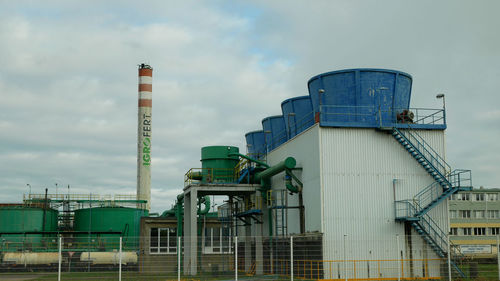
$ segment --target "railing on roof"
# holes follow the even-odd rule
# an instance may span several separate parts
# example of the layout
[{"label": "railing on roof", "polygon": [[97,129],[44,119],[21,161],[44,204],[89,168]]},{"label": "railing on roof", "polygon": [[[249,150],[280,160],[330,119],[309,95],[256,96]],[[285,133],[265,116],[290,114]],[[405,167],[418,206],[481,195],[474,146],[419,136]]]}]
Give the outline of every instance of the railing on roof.
[{"label": "railing on roof", "polygon": [[[94,194],[47,194],[47,204],[51,207],[56,209],[64,204],[69,203],[71,210],[79,209],[89,207],[130,207],[134,208],[145,209],[146,207],[147,200],[136,199],[138,198],[135,194],[122,194],[112,195],[108,194],[104,195]],[[45,194],[23,194],[23,201],[25,206],[36,207],[44,207],[45,201]]]},{"label": "railing on roof", "polygon": [[[112,195],[108,194],[104,195],[94,194],[47,194],[47,199],[51,201],[84,201],[106,201],[135,200],[140,201],[135,194],[124,194]],[[41,201],[45,200],[45,194],[23,194],[23,201]]]},{"label": "railing on roof", "polygon": [[329,126],[350,127],[348,126],[361,127],[398,127],[402,124],[411,124],[419,128],[440,128],[446,126],[445,111],[442,109],[416,108],[399,108],[381,109],[376,106],[356,106],[334,105],[320,105],[319,120],[321,124]]},{"label": "railing on roof", "polygon": [[274,149],[303,131],[315,124],[315,121],[319,121],[321,126],[348,127],[387,127],[408,128],[410,125],[412,129],[442,129],[446,128],[445,110],[441,109],[419,108],[395,108],[386,110],[382,110],[375,106],[356,106],[334,105],[320,105],[319,120],[315,120],[315,113],[311,112],[295,122],[290,116],[284,116],[285,121],[289,129],[274,133],[269,143],[265,143],[263,151],[267,151],[267,148]]}]

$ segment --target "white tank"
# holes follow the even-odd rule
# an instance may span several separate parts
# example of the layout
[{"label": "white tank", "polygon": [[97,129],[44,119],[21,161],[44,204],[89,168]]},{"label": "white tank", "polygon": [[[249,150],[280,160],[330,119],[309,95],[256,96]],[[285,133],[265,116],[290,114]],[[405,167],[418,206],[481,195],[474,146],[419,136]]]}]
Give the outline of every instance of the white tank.
[{"label": "white tank", "polygon": [[[81,262],[90,262],[93,264],[119,264],[119,252],[90,252],[90,256],[88,252],[82,252],[80,259]],[[138,263],[138,258],[136,252],[122,252],[122,264],[133,263]]]},{"label": "white tank", "polygon": [[58,253],[5,253],[3,257],[3,263],[11,263],[19,265],[23,264],[26,265],[32,265],[51,264],[58,263]]}]

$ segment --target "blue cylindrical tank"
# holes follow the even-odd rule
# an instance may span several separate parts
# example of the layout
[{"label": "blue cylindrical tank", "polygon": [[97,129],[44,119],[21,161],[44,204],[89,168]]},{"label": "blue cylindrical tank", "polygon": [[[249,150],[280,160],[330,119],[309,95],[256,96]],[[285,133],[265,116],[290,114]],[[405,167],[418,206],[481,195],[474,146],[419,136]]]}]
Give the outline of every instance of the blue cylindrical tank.
[{"label": "blue cylindrical tank", "polygon": [[256,131],[248,132],[245,136],[247,144],[248,152],[249,156],[256,159],[262,159],[265,157],[266,153],[266,144],[265,135],[263,130],[258,130],[260,131]]},{"label": "blue cylindrical tank", "polygon": [[282,111],[285,122],[286,131],[288,132],[288,137],[289,139],[295,136],[300,133],[314,124],[314,112],[313,112],[311,100],[309,96],[300,96],[285,100],[281,104]]},{"label": "blue cylindrical tank", "polygon": [[349,69],[320,74],[311,78],[308,82],[308,87],[313,109],[317,118],[319,118],[322,125],[329,126],[376,127],[389,126],[397,121],[396,115],[409,108],[412,80],[410,75],[400,71],[381,69]]},{"label": "blue cylindrical tank", "polygon": [[282,115],[278,115],[276,116],[271,116],[263,119],[262,122],[263,129],[265,136],[267,151],[268,152],[272,150],[288,140],[285,125],[284,119]]}]

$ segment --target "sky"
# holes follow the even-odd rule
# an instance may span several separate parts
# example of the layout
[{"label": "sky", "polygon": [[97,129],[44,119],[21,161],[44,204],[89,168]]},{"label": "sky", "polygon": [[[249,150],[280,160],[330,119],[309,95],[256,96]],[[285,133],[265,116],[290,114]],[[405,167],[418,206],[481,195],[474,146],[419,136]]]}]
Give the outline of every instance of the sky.
[{"label": "sky", "polygon": [[312,76],[329,71],[361,67],[395,69],[411,74],[413,78],[411,107],[442,108],[442,100],[435,99],[438,93],[445,93],[448,127],[446,131],[447,161],[455,168],[471,169],[474,187],[500,188],[500,97],[499,92],[500,70],[499,1],[236,1],[177,1],[102,1],[2,1],[0,12],[0,180],[0,202],[20,202],[31,186],[31,193],[56,192],[56,185],[63,190],[69,185],[73,194],[136,194],[137,118],[137,65],[144,62],[153,68],[152,211],[159,212],[170,208],[184,185],[184,174],[191,168],[200,166],[200,148],[209,145],[235,145],[245,152],[245,132],[261,129],[261,120],[268,116],[281,114],[280,104],[284,99],[308,94],[307,82]]}]

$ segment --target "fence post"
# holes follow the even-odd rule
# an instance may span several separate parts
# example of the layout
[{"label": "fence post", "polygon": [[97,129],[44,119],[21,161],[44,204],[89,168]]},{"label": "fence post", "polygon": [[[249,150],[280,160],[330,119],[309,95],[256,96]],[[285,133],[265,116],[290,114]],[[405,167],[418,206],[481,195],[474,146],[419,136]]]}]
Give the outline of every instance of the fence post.
[{"label": "fence post", "polygon": [[181,236],[179,236],[178,239],[178,245],[177,247],[178,251],[177,255],[178,253],[178,261],[177,259],[178,267],[178,281],[182,280],[180,279],[181,265],[181,255],[182,251],[181,244]]},{"label": "fence post", "polygon": [[346,240],[347,234],[344,234],[343,245],[343,255],[344,265],[344,269],[345,281],[348,281],[347,273],[347,269],[346,252]]},{"label": "fence post", "polygon": [[450,245],[449,234],[447,234],[447,244],[448,260],[448,280],[450,281],[452,280],[451,269],[451,254]]},{"label": "fence post", "polygon": [[499,237],[498,235],[496,236],[497,240],[497,256],[498,272],[498,278],[500,281],[500,259],[499,244]]},{"label": "fence post", "polygon": [[290,236],[290,267],[291,281],[295,280],[294,279],[294,268],[293,251],[293,236]]},{"label": "fence post", "polygon": [[122,236],[120,236],[119,243],[119,281],[123,280],[122,279]]},{"label": "fence post", "polygon": [[58,259],[58,281],[62,280],[61,279],[61,273],[62,255],[62,236],[59,236]]},{"label": "fence post", "polygon": [[238,281],[238,238],[239,237],[235,236],[235,281]]},{"label": "fence post", "polygon": [[399,234],[396,234],[397,250],[398,267],[397,272],[398,270],[398,281],[401,281],[401,271],[402,263],[400,251]]}]

